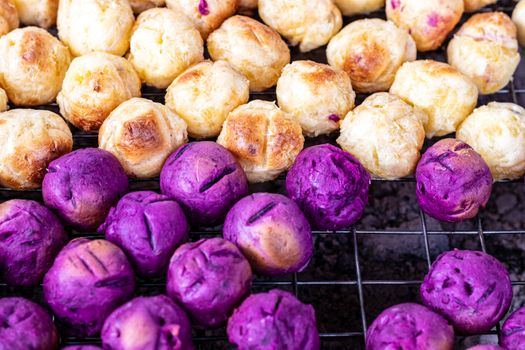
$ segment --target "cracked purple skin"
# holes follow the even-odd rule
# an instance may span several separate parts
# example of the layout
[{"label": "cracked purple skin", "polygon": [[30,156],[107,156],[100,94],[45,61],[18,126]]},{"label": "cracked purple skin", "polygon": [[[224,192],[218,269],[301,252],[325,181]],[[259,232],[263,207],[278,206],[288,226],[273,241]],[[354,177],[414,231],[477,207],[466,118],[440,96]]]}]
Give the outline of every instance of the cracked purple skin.
[{"label": "cracked purple skin", "polygon": [[493,257],[480,251],[456,250],[442,253],[433,264],[420,289],[421,297],[424,304],[445,317],[452,323],[456,331],[462,334],[476,334],[488,332],[506,313],[510,306],[513,294],[510,278],[505,266]]},{"label": "cracked purple skin", "polygon": [[0,280],[12,286],[32,286],[40,283],[44,275],[51,266],[57,254],[68,241],[67,235],[58,218],[48,209],[36,201],[28,200],[13,199],[0,204]]},{"label": "cracked purple skin", "polygon": [[246,176],[243,170],[232,154],[219,144],[209,141],[189,143],[181,147],[168,158],[161,172],[160,179],[160,185],[162,193],[177,200],[182,206],[192,224],[199,226],[212,226],[220,223],[224,218],[230,208],[241,198],[248,194],[248,184]]},{"label": "cracked purple skin", "polygon": [[442,316],[423,306],[411,303],[406,303],[393,306],[383,311],[374,321],[368,330],[366,336],[366,350],[382,350],[389,349],[418,350],[452,350],[454,343],[454,334],[453,329]]},{"label": "cracked purple skin", "polygon": [[0,330],[0,350],[25,350],[29,349],[36,350],[52,350],[58,348],[58,334],[50,315],[39,305],[26,299],[18,297],[9,297],[0,299]]},{"label": "cracked purple skin", "polygon": [[267,275],[278,275],[302,271],[308,264],[313,254],[313,240],[311,228],[306,218],[297,205],[291,200],[283,195],[271,193],[256,193],[242,199],[231,209],[226,218],[223,228],[224,238],[236,244],[247,259],[255,271]]},{"label": "cracked purple skin", "polygon": [[171,260],[168,273],[167,286],[168,295],[178,302],[183,306],[190,316],[194,325],[200,328],[213,328],[223,325],[236,307],[249,292],[252,280],[252,271],[248,261],[234,244],[221,238],[201,239],[197,242],[184,244],[177,249]]},{"label": "cracked purple skin", "polygon": [[86,148],[74,151],[55,160],[49,164],[48,171],[43,180],[42,193],[45,204],[56,212],[64,222],[81,231],[94,231],[102,224],[111,207],[128,191],[128,179],[125,172],[115,156],[108,152],[97,148]]},{"label": "cracked purple skin", "polygon": [[102,331],[102,340],[104,349],[119,350],[190,350],[194,349],[192,341],[191,324],[184,311],[174,302],[164,295],[146,297],[137,297],[115,310],[105,321]]},{"label": "cracked purple skin", "polygon": [[324,144],[307,148],[300,153],[295,163],[290,169],[286,178],[286,190],[290,198],[296,202],[303,211],[312,226],[325,230],[337,230],[349,227],[360,219],[368,200],[368,194],[370,182],[370,176],[358,160],[350,154],[338,148],[328,144]]},{"label": "cracked purple skin", "polygon": [[320,350],[320,340],[316,324],[315,310],[312,306],[301,303],[295,296],[282,290],[275,289],[265,293],[253,294],[244,301],[236,310],[228,322],[227,333],[230,342],[237,345],[237,350],[247,350],[251,349],[264,350]]},{"label": "cracked purple skin", "polygon": [[423,211],[434,218],[443,221],[455,222],[469,219],[476,216],[480,207],[485,207],[491,194],[493,179],[489,168],[481,156],[465,143],[454,139],[443,139],[432,146],[424,153],[416,169],[416,198]]},{"label": "cracked purple skin", "polygon": [[116,207],[112,208],[104,224],[99,228],[99,232],[104,233],[107,240],[119,246],[127,255],[139,275],[146,277],[155,277],[166,271],[170,258],[177,247],[188,239],[189,227],[183,211],[177,202],[166,196],[150,191],[131,192],[120,199]]},{"label": "cracked purple skin", "polygon": [[507,350],[520,350],[525,349],[525,307],[522,307],[511,314],[508,318],[504,323],[501,329],[500,344],[503,347]]},{"label": "cracked purple skin", "polygon": [[75,345],[73,346],[69,346],[62,349],[63,350],[102,350],[102,348],[96,346],[90,345]]},{"label": "cracked purple skin", "polygon": [[133,270],[124,253],[114,244],[103,239],[91,240],[83,238],[78,238],[69,242],[58,255],[53,265],[44,278],[43,289],[45,300],[59,320],[67,326],[69,334],[80,336],[93,336],[99,332],[106,317],[116,308],[131,298],[133,294],[135,285]]},{"label": "cracked purple skin", "polygon": [[466,350],[506,350],[496,345],[489,344],[485,344],[483,345],[479,345],[472,347]]}]

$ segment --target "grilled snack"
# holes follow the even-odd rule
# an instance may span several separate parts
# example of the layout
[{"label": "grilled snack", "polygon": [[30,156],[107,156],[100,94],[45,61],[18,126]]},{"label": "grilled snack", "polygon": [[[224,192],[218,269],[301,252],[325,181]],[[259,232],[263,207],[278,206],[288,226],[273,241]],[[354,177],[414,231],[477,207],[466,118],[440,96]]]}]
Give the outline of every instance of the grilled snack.
[{"label": "grilled snack", "polygon": [[160,185],[162,193],[178,201],[182,206],[192,224],[202,226],[213,226],[221,223],[228,211],[237,201],[248,193],[248,185],[246,177],[242,169],[232,154],[223,147],[214,142],[208,141],[190,143],[180,148],[168,158],[162,170],[160,178]]},{"label": "grilled snack", "polygon": [[43,277],[53,263],[55,257],[68,240],[67,234],[59,220],[50,210],[38,202],[31,200],[12,199],[0,204],[0,262],[0,280],[11,286],[35,286],[41,283]]},{"label": "grilled snack", "polygon": [[35,189],[40,187],[48,165],[53,160],[71,151],[73,144],[73,140],[71,132],[64,120],[58,115],[52,112],[45,110],[15,109],[0,114],[0,135],[2,135],[3,145],[0,149],[0,185],[19,190]]},{"label": "grilled snack", "polygon": [[74,59],[67,72],[63,82],[62,89],[57,98],[61,113],[67,120],[80,129],[87,131],[93,131],[98,130],[104,121],[115,108],[125,101],[133,97],[139,97],[141,93],[141,84],[139,76],[128,61],[122,57],[100,52],[94,52]]},{"label": "grilled snack", "polygon": [[387,18],[392,21],[401,28],[408,30],[416,43],[418,51],[429,51],[437,49],[443,43],[447,36],[453,29],[460,20],[464,10],[464,0],[434,0],[430,1],[424,0],[386,0],[386,10]]},{"label": "grilled snack", "polygon": [[416,197],[419,204],[425,213],[436,219],[444,221],[455,222],[470,219],[476,216],[480,208],[486,205],[490,197],[493,179],[488,166],[481,156],[465,143],[454,139],[443,139],[428,148],[422,157],[417,167],[416,174]]},{"label": "grilled snack", "polygon": [[16,7],[21,23],[27,25],[33,25],[47,29],[55,25],[56,23],[59,0],[12,0]]},{"label": "grilled snack", "polygon": [[510,350],[518,350],[522,349],[525,344],[525,307],[521,307],[513,312],[507,319],[504,323],[501,329],[500,343],[505,349]]},{"label": "grilled snack", "polygon": [[447,51],[449,63],[475,82],[481,94],[491,94],[499,90],[508,84],[520,61],[520,56],[518,52],[517,29],[510,17],[501,12],[488,12],[474,15],[463,25],[450,42]]},{"label": "grilled snack", "polygon": [[447,318],[458,333],[467,335],[474,334],[479,334],[487,332],[499,322],[507,312],[511,304],[513,293],[509,274],[505,266],[495,258],[481,251],[459,250],[453,250],[441,254],[435,261],[420,288],[421,299],[425,305]]},{"label": "grilled snack", "polygon": [[382,350],[387,348],[412,350],[421,349],[444,350],[452,350],[454,343],[454,332],[452,328],[442,316],[423,306],[411,303],[406,303],[393,306],[383,311],[373,322],[367,332],[366,337],[366,350]]},{"label": "grilled snack", "polygon": [[238,4],[238,0],[166,0],[167,7],[177,12],[185,15],[190,19],[201,34],[203,39],[207,38],[209,34],[219,27],[226,19],[234,15],[237,10]]},{"label": "grilled snack", "polygon": [[248,261],[234,244],[219,237],[208,239],[203,239],[196,242],[184,244],[174,252],[168,271],[167,288],[168,294],[187,311],[194,325],[200,328],[215,328],[224,324],[235,308],[249,293],[252,281],[252,271]]},{"label": "grilled snack", "polygon": [[114,310],[132,297],[135,285],[133,270],[124,253],[115,245],[103,239],[90,240],[85,238],[77,238],[69,242],[58,255],[53,265],[44,278],[43,289],[44,298],[58,320],[67,326],[67,334],[83,337],[93,336],[99,333],[105,320],[110,314]]},{"label": "grilled snack", "polygon": [[119,246],[127,255],[139,275],[146,277],[156,277],[165,272],[171,257],[177,247],[188,239],[189,226],[182,210],[178,203],[166,196],[150,191],[136,191],[128,194],[121,198],[116,206],[111,209],[104,223],[99,227],[98,231],[105,234],[107,240]]},{"label": "grilled snack", "polygon": [[203,42],[198,32],[193,25],[183,14],[164,8],[154,8],[146,11],[139,15],[133,29],[128,59],[136,70],[144,83],[160,89],[166,89],[176,77],[189,67],[203,59]]},{"label": "grilled snack", "polygon": [[342,148],[356,157],[370,173],[380,178],[395,179],[411,175],[415,170],[425,138],[425,131],[423,126],[427,118],[426,114],[420,110],[413,107],[396,96],[388,93],[377,93],[366,98],[364,102],[347,115],[341,125],[341,135],[336,141]]},{"label": "grilled snack", "polygon": [[272,276],[301,271],[305,269],[313,255],[313,240],[311,228],[306,218],[297,205],[290,199],[282,195],[273,193],[255,193],[242,199],[234,205],[228,214],[224,223],[223,232],[224,238],[234,243],[246,257],[255,271],[262,274]]},{"label": "grilled snack", "polygon": [[415,60],[417,55],[415,42],[406,31],[395,26],[392,22],[379,19],[364,19],[353,22],[347,26],[331,40],[327,48],[327,56],[329,64],[348,73],[352,82],[354,89],[359,92],[368,93],[388,90],[392,84],[396,73],[403,63]]},{"label": "grilled snack", "polygon": [[91,0],[60,0],[59,3],[57,22],[58,34],[60,38],[70,49],[73,55],[77,56],[96,51],[104,52],[121,56],[125,54],[129,47],[131,32],[134,21],[133,12],[128,0],[113,0],[109,1]]},{"label": "grilled snack", "polygon": [[320,341],[316,323],[315,309],[310,305],[304,304],[290,293],[275,289],[265,293],[253,294],[242,303],[229,320],[227,330],[229,341],[234,344],[240,349],[255,349],[262,350],[283,349],[320,350]]},{"label": "grilled snack", "polygon": [[4,325],[0,330],[0,345],[3,349],[16,350],[25,350],[29,349],[36,350],[53,350],[58,348],[59,338],[57,330],[51,317],[46,310],[39,305],[29,300],[19,297],[8,297],[0,299],[0,322]]},{"label": "grilled snack", "polygon": [[203,138],[216,137],[220,133],[223,123],[230,112],[239,106],[248,102],[249,98],[249,82],[247,78],[236,70],[226,61],[218,61],[214,62],[207,60],[191,67],[177,77],[169,87],[165,98],[167,107],[179,115],[188,124],[188,134],[195,138]]},{"label": "grilled snack", "polygon": [[116,158],[108,152],[97,148],[85,148],[76,150],[51,162],[48,167],[48,171],[44,178],[42,186],[42,195],[46,206],[54,210],[64,222],[81,231],[92,231],[97,229],[104,221],[110,209],[128,191],[128,179],[123,169]]},{"label": "grilled snack", "polygon": [[278,108],[274,103],[259,100],[255,100],[239,107],[230,113],[218,138],[217,142],[232,152],[243,168],[250,182],[262,182],[274,180],[281,173],[285,171],[294,163],[295,159],[303,147],[304,139],[300,125],[288,115]]},{"label": "grilled snack", "polygon": [[330,133],[338,129],[341,121],[354,106],[355,96],[350,78],[347,73],[329,66],[311,61],[295,61],[285,67],[281,76],[278,81],[276,91],[278,103],[281,109],[293,117],[301,126],[304,134],[310,136],[316,136]]},{"label": "grilled snack", "polygon": [[304,149],[288,172],[286,179],[286,191],[289,197],[296,202],[310,222],[311,226],[324,230],[335,230],[346,229],[359,220],[363,213],[368,200],[370,177],[366,170],[354,156],[334,146],[327,144],[322,144]]},{"label": "grilled snack", "polygon": [[243,16],[234,16],[225,21],[220,28],[213,32],[207,40],[208,50],[213,61],[224,60],[230,63],[234,69],[245,75],[250,81],[250,91],[263,91],[275,85],[285,65],[290,62],[290,50],[277,32],[265,25],[251,18]]},{"label": "grilled snack", "polygon": [[158,176],[167,157],[182,145],[188,141],[185,122],[165,106],[147,99],[137,98],[132,98],[113,110],[101,127],[99,133],[99,147],[113,154],[119,161],[128,175],[137,178],[149,178]]},{"label": "grilled snack", "polygon": [[431,60],[419,60],[406,63],[400,68],[391,87],[390,92],[402,98],[403,100],[426,113],[429,119],[424,122],[427,139],[436,136],[442,136],[454,132],[462,121],[471,113],[477,104],[478,90],[474,82],[454,68],[447,64]]},{"label": "grilled snack", "polygon": [[334,4],[332,0],[259,0],[259,14],[263,21],[282,35],[294,46],[299,45],[300,52],[307,52],[315,49],[327,44],[330,39],[342,28],[342,16],[340,11]]},{"label": "grilled snack", "polygon": [[6,34],[12,30],[19,27],[19,17],[13,0],[4,0],[0,2],[0,37],[5,34]]},{"label": "grilled snack", "polygon": [[71,56],[67,47],[45,30],[35,27],[27,27],[16,29],[0,38],[0,86],[4,88],[11,102],[16,105],[23,106],[33,106],[47,104],[54,101],[62,86],[63,80],[71,60]]},{"label": "grilled snack", "polygon": [[525,109],[515,104],[509,103],[504,103],[492,102],[487,105],[477,108],[459,127],[456,135],[458,139],[463,141],[471,146],[474,150],[480,154],[488,165],[495,180],[510,179],[515,179],[521,177],[525,172]]}]

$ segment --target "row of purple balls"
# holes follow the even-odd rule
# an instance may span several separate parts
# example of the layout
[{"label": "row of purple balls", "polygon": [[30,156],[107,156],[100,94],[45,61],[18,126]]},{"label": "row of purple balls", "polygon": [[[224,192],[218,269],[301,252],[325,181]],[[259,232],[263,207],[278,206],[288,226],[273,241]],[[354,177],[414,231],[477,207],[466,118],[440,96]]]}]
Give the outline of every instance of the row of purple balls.
[{"label": "row of purple balls", "polygon": [[[0,279],[11,286],[28,286],[37,284],[44,278],[44,298],[58,320],[66,326],[68,333],[79,336],[90,336],[102,331],[103,346],[114,349],[171,349],[179,345],[181,349],[191,349],[191,330],[185,312],[189,315],[193,324],[199,328],[212,328],[223,325],[229,317],[228,338],[240,348],[250,348],[264,338],[266,349],[292,348],[318,349],[320,345],[313,307],[303,304],[291,294],[278,290],[252,295],[243,302],[251,287],[252,271],[249,262],[240,251],[252,248],[262,253],[250,255],[250,260],[261,273],[276,274],[302,270],[311,258],[313,247],[310,225],[294,202],[281,195],[260,193],[243,198],[231,210],[225,228],[229,241],[220,238],[206,239],[178,246],[188,239],[189,226],[183,210],[173,198],[148,191],[133,192],[123,196],[105,217],[103,210],[127,191],[127,181],[117,160],[107,152],[97,149],[83,149],[69,154],[51,163],[43,185],[44,202],[64,221],[81,230],[90,230],[102,218],[99,231],[105,233],[107,240],[74,239],[66,245],[67,236],[58,218],[46,207],[34,201],[12,200],[0,204]],[[248,188],[245,174],[232,155],[216,143],[200,142],[183,147],[167,161],[166,167],[177,173],[165,175],[197,192],[186,197],[188,201],[197,200],[208,208],[199,208],[204,216],[222,215],[221,202],[229,195],[232,202],[247,194]],[[51,349],[56,347],[56,331],[49,317],[35,304],[20,298],[0,299],[0,317],[6,327],[0,328],[0,348],[19,349]],[[165,272],[169,262],[167,292],[184,310],[164,296],[136,298],[116,309],[132,297],[135,285],[132,266],[142,277],[155,277]],[[261,231],[264,238],[233,244],[237,237],[249,237]],[[198,224],[201,216],[186,208],[189,217]],[[275,228],[284,229],[281,242],[273,242],[279,235]],[[137,329],[137,324],[148,325],[148,331]]]},{"label": "row of purple balls", "polygon": [[[127,195],[113,208],[99,230],[124,250],[141,276],[154,276],[165,268],[173,250],[186,239],[188,230],[184,215],[173,198],[179,202],[193,224],[206,226],[219,223],[232,205],[247,194],[248,188],[244,173],[231,154],[217,144],[210,142],[195,142],[182,147],[169,158],[161,174],[161,190],[167,197],[149,192],[138,192]],[[273,194],[257,194],[245,198],[234,206],[224,226],[225,237],[235,243],[248,258],[257,272],[275,275],[302,270],[311,258],[313,247],[310,227],[298,207],[285,197]],[[330,145],[321,145],[304,150],[287,177],[287,191],[317,227],[335,229],[348,226],[360,218],[368,197],[369,175],[354,157]],[[64,221],[80,230],[93,230],[101,224],[110,208],[128,189],[127,178],[115,158],[108,153],[97,149],[86,149],[73,152],[52,162],[43,183],[43,199]],[[11,285],[30,285],[39,282],[65,240],[65,236],[48,227],[32,228],[21,235],[12,235],[13,228],[27,226],[27,219],[21,212],[31,215],[36,226],[52,221],[45,217],[38,219],[34,208],[24,208],[24,203],[18,202],[12,211],[2,210],[7,218],[0,222],[0,230],[12,231],[1,250],[3,279]],[[63,299],[81,299],[74,288],[66,296],[67,284],[50,288],[48,301],[55,312],[82,334],[93,332],[92,327],[100,329],[103,320],[115,305],[101,312],[100,306],[87,304],[86,310],[95,310],[89,325],[83,320],[74,320],[78,307],[71,308]],[[134,278],[110,277],[97,282],[99,287],[120,287]],[[48,275],[60,282],[70,272],[57,261]],[[90,243],[74,240],[66,248]],[[454,152],[469,148],[454,146]],[[79,259],[78,264],[86,265],[85,259]],[[200,311],[193,313],[210,317]],[[30,232],[41,232],[32,237]],[[57,304],[53,308],[53,296]],[[441,157],[439,164],[447,157]],[[232,293],[229,299],[236,299]]]}]

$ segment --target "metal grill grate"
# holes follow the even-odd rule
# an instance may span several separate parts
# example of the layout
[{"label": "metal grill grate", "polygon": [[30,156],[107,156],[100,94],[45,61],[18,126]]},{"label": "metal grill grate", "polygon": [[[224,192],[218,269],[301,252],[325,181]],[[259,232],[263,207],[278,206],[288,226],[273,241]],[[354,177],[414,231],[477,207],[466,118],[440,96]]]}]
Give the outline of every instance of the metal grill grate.
[{"label": "metal grill grate", "polygon": [[[465,229],[458,229],[453,225],[441,225],[437,228],[429,228],[426,215],[420,209],[417,214],[419,223],[417,228],[403,229],[369,229],[361,222],[348,230],[330,232],[314,231],[317,248],[325,243],[340,248],[336,253],[337,259],[343,259],[344,263],[331,265],[327,270],[318,270],[321,251],[316,248],[316,255],[307,271],[275,279],[256,277],[254,291],[276,288],[288,289],[305,302],[314,303],[316,311],[324,349],[359,349],[364,347],[364,336],[368,325],[382,308],[392,305],[398,295],[405,296],[404,288],[418,289],[422,275],[428,271],[433,259],[433,237],[462,237],[466,240],[457,247],[467,247],[492,252],[486,238],[496,236],[515,236],[519,239],[525,238],[525,227],[518,229],[485,229],[483,212]],[[404,239],[419,239],[422,252],[413,252],[422,257],[421,271],[409,274],[415,279],[398,279],[394,276],[378,279],[367,279],[363,272],[363,266],[370,266],[368,253],[363,248],[364,242],[373,236],[380,237],[398,238],[401,245]],[[495,100],[525,104],[525,64],[520,64],[518,71],[508,87],[491,96],[480,97],[479,105]],[[196,331],[194,339],[199,349],[217,349],[228,348],[224,329],[210,331]],[[23,295],[42,303],[41,288],[12,288],[0,283],[0,296]],[[164,292],[164,280],[142,280],[137,283],[137,294],[152,294]],[[12,198],[41,199],[40,190],[20,192],[0,187],[0,202]],[[81,132],[72,127],[76,148],[97,146],[97,134]],[[373,180],[372,190],[380,190],[385,186],[396,187],[414,184],[414,178],[406,178],[395,181]],[[305,54],[292,49],[293,59],[310,59],[321,62],[326,62],[324,48]],[[252,186],[252,191],[283,192],[283,175],[273,183]],[[131,180],[131,190],[147,189],[158,190],[158,179],[148,180]],[[328,310],[318,306],[316,302],[336,296],[335,301],[348,298],[348,303]],[[192,229],[191,239],[220,235],[221,231],[220,227],[211,229]],[[481,11],[498,10],[510,14],[515,4],[512,0],[500,0],[498,4]],[[164,101],[164,91],[144,88],[143,97],[159,102]],[[426,54],[419,54],[418,58],[431,58],[446,62],[444,46],[439,51]],[[99,338],[84,339],[65,338],[63,344],[101,343]],[[274,90],[268,92],[252,94],[252,99],[276,100]],[[524,191],[522,180],[499,182],[496,186],[516,186]],[[367,215],[377,215],[385,208],[376,207],[373,200],[367,208]],[[309,144],[334,142],[334,137],[321,137],[314,140],[308,140]],[[382,290],[388,300],[377,300],[370,291]],[[514,279],[513,286],[525,286],[525,279]],[[99,237],[94,234],[82,234],[71,231],[71,236]],[[53,104],[42,108],[58,111],[57,105]],[[500,325],[487,334],[496,337]],[[404,263],[400,259],[384,262],[393,264]],[[402,200],[415,202],[415,194]],[[377,305],[376,310],[370,311],[368,305]],[[375,13],[373,17],[384,17],[384,13]],[[344,270],[338,271],[337,266],[344,266]],[[358,96],[359,103],[366,96]],[[513,221],[518,219],[511,217],[507,219]],[[344,22],[349,22],[357,18],[348,19]],[[332,278],[324,278],[325,273]],[[418,301],[412,299],[402,301]]]}]

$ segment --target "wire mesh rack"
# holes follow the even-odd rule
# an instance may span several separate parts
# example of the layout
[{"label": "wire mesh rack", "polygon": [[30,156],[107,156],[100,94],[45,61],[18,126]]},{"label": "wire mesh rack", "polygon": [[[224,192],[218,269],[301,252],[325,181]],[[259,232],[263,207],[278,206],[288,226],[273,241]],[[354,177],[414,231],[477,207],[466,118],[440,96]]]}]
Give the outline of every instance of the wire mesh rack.
[{"label": "wire mesh rack", "polygon": [[[370,201],[362,220],[348,230],[334,231],[314,231],[315,255],[309,267],[303,272],[275,278],[254,277],[253,292],[277,288],[289,290],[304,302],[312,304],[316,310],[323,349],[363,349],[367,327],[382,309],[400,302],[417,302],[418,289],[433,260],[440,252],[454,248],[480,249],[496,256],[511,268],[516,299],[513,307],[521,306],[525,300],[521,290],[525,283],[525,244],[520,248],[521,241],[525,241],[525,214],[522,210],[525,202],[523,179],[496,183],[493,190],[503,195],[491,199],[486,210],[482,211],[474,220],[457,225],[440,223],[426,216],[416,205],[414,178],[404,178],[396,181],[372,180]],[[525,63],[522,63],[507,88],[489,96],[480,96],[478,106],[491,101],[510,102],[525,105]],[[218,330],[195,331],[194,340],[198,349],[229,349],[224,329]],[[0,283],[0,297],[18,295],[27,297],[43,304],[41,288],[14,288]],[[138,280],[136,295],[150,295],[164,292],[165,279],[153,280]],[[74,148],[97,147],[97,134],[82,132],[71,126],[74,136]],[[41,190],[19,192],[0,187],[0,202],[14,198],[20,198],[41,200]],[[496,343],[500,325],[490,332],[472,337],[458,337],[457,348],[481,339]],[[271,183],[252,185],[251,192],[284,192],[284,175]],[[309,53],[301,53],[292,47],[292,60],[307,59],[326,63],[325,47]],[[209,228],[192,228],[191,240],[221,235],[221,227]],[[158,179],[130,181],[131,190],[159,190]],[[498,10],[510,14],[515,4],[513,0],[501,1],[480,11]],[[100,344],[100,338],[62,338],[62,345],[87,344]],[[165,92],[145,87],[141,96],[163,103]],[[417,56],[446,62],[444,45],[441,50]],[[275,100],[275,91],[252,94],[251,99]],[[329,142],[334,144],[335,136],[307,140],[307,145]],[[101,237],[93,233],[78,233],[70,230],[70,236]],[[38,107],[58,112],[56,104]],[[370,16],[384,18],[383,11]],[[506,213],[500,214],[500,206],[506,206]],[[345,24],[359,18],[345,18]],[[358,103],[367,96],[359,95]],[[425,148],[436,141],[427,141]]]}]

